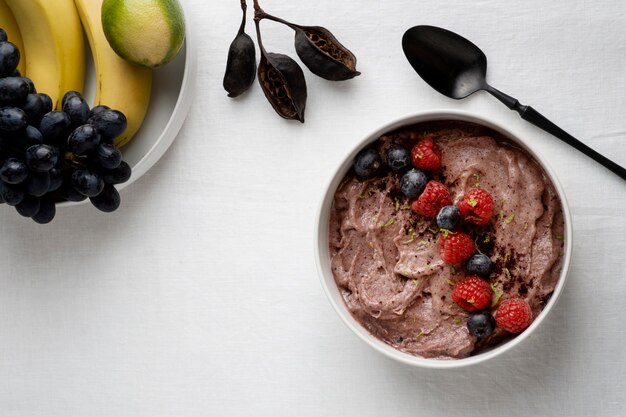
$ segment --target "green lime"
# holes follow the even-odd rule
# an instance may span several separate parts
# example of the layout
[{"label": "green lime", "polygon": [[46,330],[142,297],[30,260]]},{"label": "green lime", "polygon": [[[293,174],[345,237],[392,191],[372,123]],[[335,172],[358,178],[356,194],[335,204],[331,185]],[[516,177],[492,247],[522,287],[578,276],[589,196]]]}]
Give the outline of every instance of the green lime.
[{"label": "green lime", "polygon": [[113,50],[125,60],[146,67],[157,68],[171,61],[179,52],[185,38],[185,22],[182,7],[177,0],[104,0],[102,4],[102,22],[104,33]]}]

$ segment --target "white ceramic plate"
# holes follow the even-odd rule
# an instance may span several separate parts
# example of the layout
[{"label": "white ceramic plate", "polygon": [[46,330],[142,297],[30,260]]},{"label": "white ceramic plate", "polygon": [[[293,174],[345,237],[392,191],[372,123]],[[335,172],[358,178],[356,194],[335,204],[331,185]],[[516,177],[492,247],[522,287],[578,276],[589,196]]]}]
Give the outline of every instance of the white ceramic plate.
[{"label": "white ceramic plate", "polygon": [[[185,43],[178,56],[170,63],[154,72],[152,92],[148,112],[140,129],[132,140],[122,148],[123,158],[132,168],[132,174],[130,180],[115,187],[120,190],[131,184],[147,172],[166,152],[176,137],[189,111],[195,89],[195,83],[197,63],[195,41],[191,27],[192,23],[187,12]],[[91,104],[94,94],[95,74],[92,60],[88,49],[87,62],[87,72],[84,95],[87,102]],[[89,203],[89,198],[81,202],[62,202],[57,204],[57,208]]]}]

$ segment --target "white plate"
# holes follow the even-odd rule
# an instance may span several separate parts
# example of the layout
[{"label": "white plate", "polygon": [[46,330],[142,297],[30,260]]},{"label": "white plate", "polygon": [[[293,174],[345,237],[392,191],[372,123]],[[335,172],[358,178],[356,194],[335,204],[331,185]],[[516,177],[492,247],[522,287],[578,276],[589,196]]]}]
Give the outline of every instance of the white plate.
[{"label": "white plate", "polygon": [[[140,129],[132,140],[122,148],[123,159],[132,167],[132,176],[127,182],[115,186],[120,190],[131,184],[147,172],[165,153],[176,137],[189,111],[195,89],[195,84],[197,61],[195,42],[191,28],[191,19],[186,12],[186,39],[179,55],[170,63],[154,72],[152,92],[148,112]],[[95,80],[93,61],[87,46],[87,65],[84,97],[89,104],[93,101]],[[89,199],[78,202],[65,202],[57,203],[57,208],[89,203]]]}]

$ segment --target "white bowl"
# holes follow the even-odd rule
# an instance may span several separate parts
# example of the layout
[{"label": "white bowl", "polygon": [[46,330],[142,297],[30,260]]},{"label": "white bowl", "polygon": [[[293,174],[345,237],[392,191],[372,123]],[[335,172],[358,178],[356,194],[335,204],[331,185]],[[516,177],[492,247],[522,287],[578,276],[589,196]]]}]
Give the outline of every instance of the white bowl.
[{"label": "white bowl", "polygon": [[[189,111],[195,90],[197,63],[196,47],[193,29],[193,19],[186,12],[186,27],[185,42],[180,52],[176,58],[165,66],[154,71],[152,89],[148,112],[140,129],[130,142],[121,149],[124,160],[130,165],[132,172],[130,179],[124,183],[115,186],[118,191],[128,186],[145,174],[166,152],[178,134]],[[85,96],[87,102],[91,104],[94,94],[95,76],[93,64],[90,56],[88,56],[86,69]],[[89,198],[80,202],[72,202],[68,201],[57,203],[57,208],[89,203]]]},{"label": "white bowl", "polygon": [[[334,309],[348,327],[367,344],[387,356],[405,364],[428,368],[456,368],[479,363],[497,356],[517,345],[527,338],[546,318],[556,303],[563,290],[569,270],[572,248],[572,220],[565,194],[556,176],[544,158],[535,152],[530,145],[521,138],[495,122],[478,115],[462,111],[450,110],[437,110],[423,112],[389,123],[361,140],[342,161],[336,170],[329,183],[319,209],[316,224],[316,235],[315,249],[316,263],[323,288]],[[551,297],[542,311],[526,330],[509,341],[473,356],[461,359],[427,359],[406,353],[394,348],[370,334],[360,323],[355,320],[346,306],[336,283],[330,266],[329,245],[329,225],[330,211],[334,195],[340,183],[351,167],[356,154],[383,134],[405,126],[437,120],[449,120],[470,122],[485,126],[502,134],[527,152],[538,162],[554,185],[562,205],[564,221],[564,257],[559,279]]]}]

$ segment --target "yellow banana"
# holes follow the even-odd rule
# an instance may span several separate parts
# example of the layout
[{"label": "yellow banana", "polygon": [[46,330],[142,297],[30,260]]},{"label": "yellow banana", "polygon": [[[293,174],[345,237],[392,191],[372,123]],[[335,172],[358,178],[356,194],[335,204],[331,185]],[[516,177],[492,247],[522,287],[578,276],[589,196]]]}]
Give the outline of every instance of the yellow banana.
[{"label": "yellow banana", "polygon": [[56,109],[60,109],[62,96],[67,91],[74,90],[82,93],[84,84],[85,72],[85,47],[79,18],[73,0],[4,0],[11,10],[20,29],[23,42],[23,53],[26,69],[25,75],[33,81],[38,91],[49,95]]},{"label": "yellow banana", "polygon": [[11,11],[4,0],[0,0],[0,28],[4,29],[7,33],[9,42],[13,43],[19,50],[21,55],[21,58],[17,68],[21,74],[25,74],[25,63],[23,43],[19,28]]},{"label": "yellow banana", "polygon": [[101,17],[101,9],[103,0],[74,0],[90,45],[95,64],[96,82],[96,90],[94,106],[102,104],[123,112],[127,118],[128,123],[126,131],[115,140],[115,145],[120,147],[126,144],[135,134],[141,126],[148,109],[152,84],[152,70],[129,63],[118,56],[110,46],[103,32]]}]

